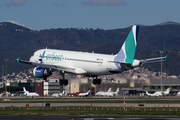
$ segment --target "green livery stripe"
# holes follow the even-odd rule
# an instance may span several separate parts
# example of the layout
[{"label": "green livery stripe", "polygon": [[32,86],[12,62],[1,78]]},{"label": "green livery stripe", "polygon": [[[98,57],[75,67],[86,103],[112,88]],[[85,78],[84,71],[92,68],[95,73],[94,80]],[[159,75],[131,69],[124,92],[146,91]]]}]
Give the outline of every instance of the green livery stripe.
[{"label": "green livery stripe", "polygon": [[127,38],[126,37],[125,45],[125,49],[126,55],[125,62],[130,63],[132,66],[132,64],[134,60],[135,53],[136,47],[136,43],[134,38],[135,38],[133,34],[133,29],[131,29],[131,30]]},{"label": "green livery stripe", "polygon": [[44,58],[45,54],[46,51],[44,51],[42,55],[43,59]]},{"label": "green livery stripe", "polygon": [[43,77],[39,75],[38,75],[35,71],[35,76],[39,78]]}]

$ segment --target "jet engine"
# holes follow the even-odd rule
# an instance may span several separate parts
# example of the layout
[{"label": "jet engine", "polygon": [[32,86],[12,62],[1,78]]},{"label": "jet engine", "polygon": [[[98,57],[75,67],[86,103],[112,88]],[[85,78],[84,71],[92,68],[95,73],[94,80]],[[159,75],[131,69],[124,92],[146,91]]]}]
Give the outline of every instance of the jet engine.
[{"label": "jet engine", "polygon": [[140,61],[135,59],[133,62],[133,67],[137,67],[141,66],[142,63]]},{"label": "jet engine", "polygon": [[48,69],[41,67],[35,67],[33,71],[34,76],[35,76],[39,78],[44,78],[48,77],[52,75],[52,72]]}]

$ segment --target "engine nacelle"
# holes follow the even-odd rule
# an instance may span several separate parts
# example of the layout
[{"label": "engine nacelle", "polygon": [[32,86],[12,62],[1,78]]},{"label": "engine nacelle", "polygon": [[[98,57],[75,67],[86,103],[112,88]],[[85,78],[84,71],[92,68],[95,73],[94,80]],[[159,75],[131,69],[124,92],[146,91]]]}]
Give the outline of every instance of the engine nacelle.
[{"label": "engine nacelle", "polygon": [[134,59],[136,60],[134,60],[132,65],[134,66],[132,67],[137,67],[141,66],[142,63],[138,60]]},{"label": "engine nacelle", "polygon": [[35,67],[33,71],[34,76],[38,77],[39,78],[44,78],[48,77],[52,75],[52,71],[51,73],[48,69],[41,67]]}]

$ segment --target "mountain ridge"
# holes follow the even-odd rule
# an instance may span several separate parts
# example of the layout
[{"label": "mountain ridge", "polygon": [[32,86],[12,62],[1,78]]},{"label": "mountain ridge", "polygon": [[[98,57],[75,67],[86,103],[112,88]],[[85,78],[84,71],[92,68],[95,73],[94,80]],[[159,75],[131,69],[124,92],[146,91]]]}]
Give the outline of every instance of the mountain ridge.
[{"label": "mountain ridge", "polygon": [[[4,64],[4,58],[9,58],[8,65],[8,73],[19,71],[33,66],[18,64],[13,61],[18,57],[28,60],[33,53],[35,51],[42,48],[47,48],[68,50],[72,50],[89,52],[94,51],[97,53],[115,54],[119,51],[131,28],[129,27],[127,28],[111,30],[95,29],[89,28],[91,29],[67,28],[61,28],[36,31],[19,25],[7,22],[0,22],[0,52],[1,57],[0,60],[0,65]],[[173,74],[178,75],[178,68],[180,67],[180,63],[178,62],[179,58],[180,60],[178,51],[180,50],[179,46],[180,44],[180,27],[179,23],[165,22],[160,25],[146,26],[140,27],[138,41],[136,56],[137,59],[142,59],[154,57],[159,57],[160,55],[159,50],[163,50],[165,51],[164,55],[168,54],[168,61],[164,63],[163,69],[169,74]],[[154,63],[152,64],[144,65],[149,69],[155,71],[159,71],[160,69],[159,63]],[[169,61],[169,56],[173,57]],[[170,55],[173,54],[174,56]]]}]

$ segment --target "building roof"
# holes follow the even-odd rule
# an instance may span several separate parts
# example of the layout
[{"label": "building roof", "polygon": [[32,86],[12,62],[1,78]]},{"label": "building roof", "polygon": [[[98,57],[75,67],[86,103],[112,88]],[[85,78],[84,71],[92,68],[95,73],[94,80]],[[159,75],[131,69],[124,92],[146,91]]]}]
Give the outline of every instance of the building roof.
[{"label": "building roof", "polygon": [[[162,84],[180,84],[180,79],[162,79]],[[161,84],[161,79],[150,79],[150,84]]]}]

